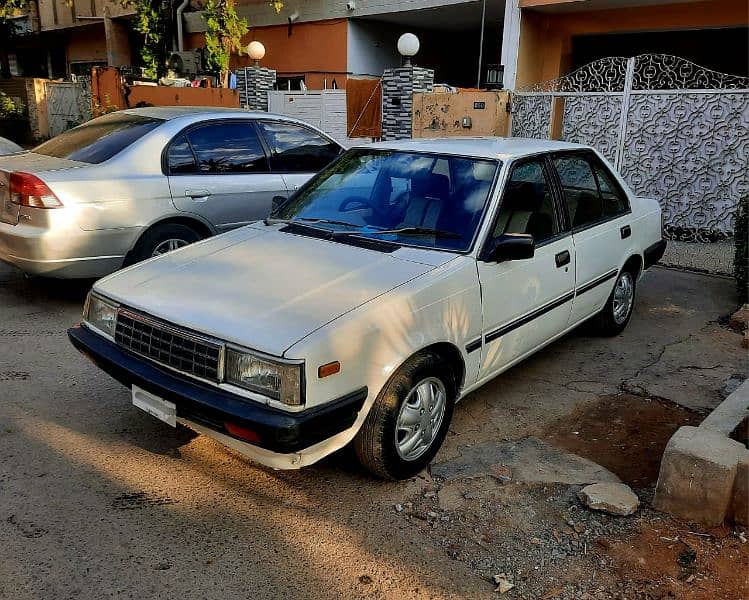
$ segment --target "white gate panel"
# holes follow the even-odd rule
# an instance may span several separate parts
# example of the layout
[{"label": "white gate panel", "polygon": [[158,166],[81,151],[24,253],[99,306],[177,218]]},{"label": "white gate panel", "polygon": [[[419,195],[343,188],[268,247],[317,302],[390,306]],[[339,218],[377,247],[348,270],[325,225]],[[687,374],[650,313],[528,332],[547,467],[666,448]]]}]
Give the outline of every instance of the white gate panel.
[{"label": "white gate panel", "polygon": [[90,94],[90,85],[86,80],[75,82],[57,82],[49,81],[45,83],[50,136],[54,137],[67,130],[86,121],[91,118]]},{"label": "white gate panel", "polygon": [[320,90],[318,91],[274,91],[268,93],[269,112],[288,116],[302,120],[320,129],[338,141],[343,143],[347,140],[346,123],[346,90]]}]

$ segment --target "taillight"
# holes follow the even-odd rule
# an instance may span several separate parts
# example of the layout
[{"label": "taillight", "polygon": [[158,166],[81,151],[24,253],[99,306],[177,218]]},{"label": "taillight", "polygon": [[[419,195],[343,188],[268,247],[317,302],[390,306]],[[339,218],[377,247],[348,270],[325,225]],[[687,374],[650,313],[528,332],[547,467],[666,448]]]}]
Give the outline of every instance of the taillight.
[{"label": "taillight", "polygon": [[63,206],[61,202],[44,182],[34,175],[22,172],[11,172],[9,181],[10,201],[17,205],[37,208],[48,209],[59,208]]}]

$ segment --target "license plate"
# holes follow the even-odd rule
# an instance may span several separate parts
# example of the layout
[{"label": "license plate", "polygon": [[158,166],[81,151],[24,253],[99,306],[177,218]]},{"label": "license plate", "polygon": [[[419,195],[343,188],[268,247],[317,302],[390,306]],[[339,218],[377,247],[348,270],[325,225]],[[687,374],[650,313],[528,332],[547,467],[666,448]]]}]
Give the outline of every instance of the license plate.
[{"label": "license plate", "polygon": [[139,408],[156,418],[176,428],[176,405],[150,393],[136,386],[132,386],[132,403]]}]

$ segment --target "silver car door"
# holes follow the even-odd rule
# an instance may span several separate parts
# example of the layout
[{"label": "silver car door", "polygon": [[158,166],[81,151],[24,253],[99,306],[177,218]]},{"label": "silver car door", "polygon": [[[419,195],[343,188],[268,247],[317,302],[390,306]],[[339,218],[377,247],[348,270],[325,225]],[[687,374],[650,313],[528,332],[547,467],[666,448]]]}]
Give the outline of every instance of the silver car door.
[{"label": "silver car door", "polygon": [[199,214],[210,222],[220,231],[228,230],[265,217],[270,213],[274,196],[287,196],[286,185],[281,175],[270,172],[268,159],[252,122],[241,120],[227,120],[206,123],[191,128],[175,137],[166,153],[170,188],[175,206],[178,210]]},{"label": "silver car door", "polygon": [[258,120],[258,125],[265,139],[270,150],[270,161],[272,173],[282,174],[289,192],[293,193],[315,174],[337,157],[344,150],[340,145],[310,128],[296,123],[268,120]]}]

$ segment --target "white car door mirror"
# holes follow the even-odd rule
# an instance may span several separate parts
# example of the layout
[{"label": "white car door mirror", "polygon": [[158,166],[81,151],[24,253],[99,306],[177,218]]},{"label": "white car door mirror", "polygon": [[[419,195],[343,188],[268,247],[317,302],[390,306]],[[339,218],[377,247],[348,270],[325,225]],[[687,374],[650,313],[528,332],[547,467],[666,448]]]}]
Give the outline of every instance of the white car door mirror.
[{"label": "white car door mirror", "polygon": [[514,260],[521,260],[533,258],[535,251],[535,241],[533,235],[522,233],[511,233],[502,235],[492,241],[482,254],[482,260],[489,262],[502,262]]}]

